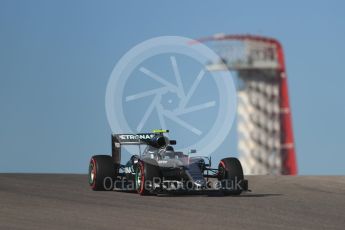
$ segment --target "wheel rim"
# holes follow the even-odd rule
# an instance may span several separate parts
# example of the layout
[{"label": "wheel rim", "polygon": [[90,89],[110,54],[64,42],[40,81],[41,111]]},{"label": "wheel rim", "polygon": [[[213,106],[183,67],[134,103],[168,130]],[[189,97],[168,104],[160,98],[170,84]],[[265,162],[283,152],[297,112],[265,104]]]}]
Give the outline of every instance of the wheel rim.
[{"label": "wheel rim", "polygon": [[140,162],[137,168],[135,182],[136,180],[136,187],[138,192],[141,193],[143,192],[143,186],[144,188],[143,183],[144,179],[143,168],[143,164],[141,163]]},{"label": "wheel rim", "polygon": [[219,164],[218,169],[218,178],[220,179],[224,179],[225,175],[225,166],[224,162],[221,161]]},{"label": "wheel rim", "polygon": [[96,177],[96,169],[94,160],[92,159],[89,165],[89,183],[91,186],[94,185]]}]

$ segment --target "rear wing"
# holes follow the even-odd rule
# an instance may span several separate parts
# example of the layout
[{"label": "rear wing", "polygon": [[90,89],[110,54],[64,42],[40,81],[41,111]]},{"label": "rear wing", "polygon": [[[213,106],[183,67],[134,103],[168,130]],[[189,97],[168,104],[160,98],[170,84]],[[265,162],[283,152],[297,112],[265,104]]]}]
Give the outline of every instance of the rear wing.
[{"label": "rear wing", "polygon": [[112,134],[111,138],[112,146],[112,157],[116,168],[119,168],[121,163],[121,146],[124,145],[139,145],[148,144],[150,140],[156,136],[163,136],[163,133],[166,133],[170,131],[168,130],[153,130],[153,132],[151,133],[128,134]]},{"label": "rear wing", "polygon": [[120,144],[121,145],[135,145],[148,143],[146,142],[150,140],[158,134],[155,133],[143,133],[139,134],[114,134],[112,135],[115,142]]}]

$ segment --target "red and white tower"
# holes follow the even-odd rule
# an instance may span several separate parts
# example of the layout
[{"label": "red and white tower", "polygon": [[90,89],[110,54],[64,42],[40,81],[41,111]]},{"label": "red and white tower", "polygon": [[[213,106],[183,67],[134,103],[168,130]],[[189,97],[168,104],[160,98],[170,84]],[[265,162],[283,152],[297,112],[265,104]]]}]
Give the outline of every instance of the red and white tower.
[{"label": "red and white tower", "polygon": [[282,45],[276,39],[258,36],[246,35],[222,35],[222,34],[200,39],[199,41],[205,43],[219,55],[221,59],[215,63],[206,64],[209,71],[217,71],[228,70],[233,71],[238,78],[238,106],[237,110],[238,118],[238,122],[237,126],[239,142],[238,143],[239,157],[242,163],[245,174],[284,174],[293,175],[297,174],[297,168],[291,114],[288,91],[287,78]]}]

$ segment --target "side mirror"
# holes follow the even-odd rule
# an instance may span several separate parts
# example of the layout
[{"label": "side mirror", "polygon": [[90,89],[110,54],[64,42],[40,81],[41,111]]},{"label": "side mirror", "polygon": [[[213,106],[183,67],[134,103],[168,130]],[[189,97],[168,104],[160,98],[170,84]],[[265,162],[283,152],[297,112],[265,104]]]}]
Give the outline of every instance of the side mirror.
[{"label": "side mirror", "polygon": [[169,144],[170,142],[170,145],[176,145],[177,141],[176,143],[176,140],[170,140]]}]

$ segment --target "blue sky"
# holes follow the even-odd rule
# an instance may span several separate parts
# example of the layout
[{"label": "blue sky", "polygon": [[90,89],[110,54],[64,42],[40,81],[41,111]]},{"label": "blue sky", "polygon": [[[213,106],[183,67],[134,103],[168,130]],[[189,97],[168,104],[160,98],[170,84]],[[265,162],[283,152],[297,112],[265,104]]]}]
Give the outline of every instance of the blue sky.
[{"label": "blue sky", "polygon": [[299,169],[299,174],[345,174],[345,141],[343,140],[345,127],[345,105],[344,101],[345,81],[343,72],[345,47],[345,15],[343,11],[345,4],[341,1],[308,1],[291,3],[274,1],[210,1],[203,3],[196,1],[167,2],[159,1],[127,1],[122,3],[113,1],[12,1],[0,0],[0,172],[51,172],[82,173],[86,172],[89,156],[94,153],[108,153],[110,149],[110,130],[105,114],[104,101],[106,85],[112,70],[119,59],[133,46],[152,37],[167,35],[175,35],[196,38],[221,32],[232,34],[248,33],[274,37],[280,40],[284,48],[288,75]]}]

